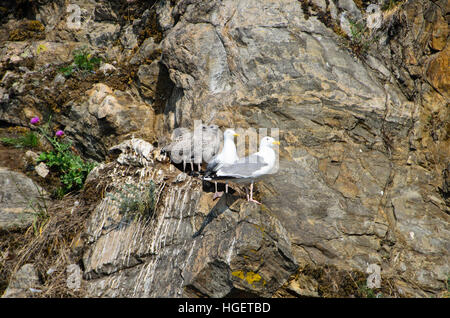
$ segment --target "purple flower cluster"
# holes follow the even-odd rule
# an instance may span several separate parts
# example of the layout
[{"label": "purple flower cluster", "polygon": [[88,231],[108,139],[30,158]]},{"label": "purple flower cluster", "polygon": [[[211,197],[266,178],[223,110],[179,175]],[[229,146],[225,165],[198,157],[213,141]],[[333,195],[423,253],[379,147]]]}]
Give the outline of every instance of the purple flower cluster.
[{"label": "purple flower cluster", "polygon": [[34,125],[39,123],[40,122],[40,118],[36,116],[34,117],[30,120],[30,123]]},{"label": "purple flower cluster", "polygon": [[[36,117],[31,118],[30,123],[33,125],[39,124],[40,122],[40,118],[38,116],[34,116]],[[64,136],[64,132],[63,130],[60,130],[56,131],[55,135],[60,138],[62,138]]]}]

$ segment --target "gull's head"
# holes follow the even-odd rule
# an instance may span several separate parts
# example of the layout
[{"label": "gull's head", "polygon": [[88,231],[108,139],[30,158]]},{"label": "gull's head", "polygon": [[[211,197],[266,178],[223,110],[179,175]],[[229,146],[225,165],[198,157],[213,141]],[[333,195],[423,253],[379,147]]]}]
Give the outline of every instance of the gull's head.
[{"label": "gull's head", "polygon": [[229,138],[232,139],[236,136],[240,136],[232,129],[226,129],[224,132],[224,137],[225,139]]},{"label": "gull's head", "polygon": [[274,138],[267,136],[262,138],[260,144],[260,148],[263,147],[268,147],[272,148],[276,145],[280,145],[280,142],[275,140]]},{"label": "gull's head", "polygon": [[213,131],[218,131],[219,127],[217,125],[211,124],[213,125],[209,125],[208,128],[209,129]]}]

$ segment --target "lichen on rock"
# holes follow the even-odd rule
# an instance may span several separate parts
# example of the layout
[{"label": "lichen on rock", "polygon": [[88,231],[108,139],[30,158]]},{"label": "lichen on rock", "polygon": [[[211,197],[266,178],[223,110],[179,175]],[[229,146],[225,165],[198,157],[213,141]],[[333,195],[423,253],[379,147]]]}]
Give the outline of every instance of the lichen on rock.
[{"label": "lichen on rock", "polygon": [[[72,194],[79,204],[68,210],[77,215],[76,233],[60,234],[73,242],[50,267],[58,269],[61,276],[43,275],[42,296],[58,291],[66,296],[125,297],[441,297],[447,290],[449,272],[449,187],[448,26],[448,4],[444,1],[390,1],[380,8],[379,25],[367,24],[369,1],[228,0],[224,1],[77,1],[82,19],[79,28],[71,28],[64,1],[38,1],[26,8],[24,0],[0,12],[3,27],[0,36],[0,121],[6,125],[30,127],[30,116],[50,117],[72,143],[74,151],[101,162],[89,175],[82,191]],[[231,192],[213,201],[214,184],[203,182],[195,173],[182,171],[159,152],[176,127],[192,128],[196,120],[226,128],[278,128],[281,143],[278,172],[256,182],[255,195],[262,203],[260,207],[246,201],[241,186],[230,182]],[[113,197],[125,199],[152,184],[152,208],[146,215],[121,213],[121,205]],[[74,50],[82,46],[103,61],[98,70],[65,75],[59,70],[72,64]],[[69,264],[81,264],[82,278],[77,292],[66,288]],[[42,258],[29,253],[21,257],[15,272],[26,262],[43,271]],[[55,212],[41,236],[49,238],[60,220],[69,221]],[[35,238],[26,245],[33,251],[43,244],[47,244]],[[138,201],[149,197],[136,195]]]}]

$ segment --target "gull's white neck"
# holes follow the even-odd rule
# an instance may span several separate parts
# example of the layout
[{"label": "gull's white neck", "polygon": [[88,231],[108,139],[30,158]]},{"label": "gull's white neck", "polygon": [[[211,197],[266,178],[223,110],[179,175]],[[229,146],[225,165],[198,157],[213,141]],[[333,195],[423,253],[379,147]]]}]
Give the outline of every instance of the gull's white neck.
[{"label": "gull's white neck", "polygon": [[276,155],[274,150],[270,146],[264,145],[260,147],[259,151],[259,155],[261,155],[264,159],[268,165],[272,167],[275,163],[276,159]]},{"label": "gull's white neck", "polygon": [[231,161],[226,163],[234,163],[234,161],[238,160],[237,152],[236,147],[234,143],[233,137],[225,137],[224,140],[224,145],[222,150],[221,155],[225,157],[224,160],[227,161]]}]

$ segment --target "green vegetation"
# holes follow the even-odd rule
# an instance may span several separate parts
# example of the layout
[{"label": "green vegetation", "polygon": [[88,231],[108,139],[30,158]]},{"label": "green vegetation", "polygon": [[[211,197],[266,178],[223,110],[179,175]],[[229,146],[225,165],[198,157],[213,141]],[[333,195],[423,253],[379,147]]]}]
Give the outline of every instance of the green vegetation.
[{"label": "green vegetation", "polygon": [[366,286],[368,285],[364,282],[365,283],[359,284],[358,289],[360,295],[365,298],[376,298],[377,296],[374,290]]},{"label": "green vegetation", "polygon": [[63,73],[63,75],[67,77],[71,76],[75,72],[79,72],[83,74],[87,73],[92,71],[99,66],[102,60],[100,58],[93,56],[88,52],[86,47],[82,47],[82,48],[75,50],[73,54],[74,57],[73,62],[69,66],[60,68],[59,71]]},{"label": "green vegetation", "polygon": [[33,212],[34,219],[32,224],[35,235],[42,233],[42,230],[49,218],[48,208],[47,207],[45,194],[37,187],[39,194],[39,196],[36,201],[32,200],[29,202],[29,206],[32,208]]},{"label": "green vegetation", "polygon": [[51,151],[41,153],[38,159],[38,162],[44,162],[48,166],[52,168],[58,172],[63,186],[62,188],[57,190],[56,196],[59,197],[72,191],[81,189],[88,174],[94,168],[95,164],[90,162],[86,162],[78,155],[73,152],[71,143],[65,143],[60,141],[58,137],[50,137],[48,133],[49,125],[49,121],[44,125],[38,127],[43,136],[50,142],[54,149]]},{"label": "green vegetation", "polygon": [[117,202],[120,214],[126,216],[131,216],[136,219],[141,217],[148,218],[152,216],[154,212],[156,203],[156,197],[155,193],[156,189],[154,181],[150,181],[150,182],[138,185],[130,184],[125,184],[120,191],[118,191],[114,194],[107,194],[112,200]]},{"label": "green vegetation", "polygon": [[60,179],[63,185],[62,191],[57,192],[58,196],[76,190],[81,189],[88,174],[92,170],[95,165],[92,163],[83,161],[80,156],[74,154],[71,150],[71,143],[62,143],[55,141],[53,145],[55,150],[48,152],[42,152],[38,159],[38,162],[45,162],[47,166],[55,168],[60,174]]},{"label": "green vegetation", "polygon": [[38,147],[39,145],[39,138],[34,132],[30,131],[31,132],[28,132],[23,136],[18,137],[14,138],[4,137],[0,138],[0,141],[5,144],[8,145],[14,146],[18,148],[27,147],[31,148]]},{"label": "green vegetation", "polygon": [[367,52],[371,44],[377,40],[377,37],[373,36],[370,31],[365,22],[359,22],[349,19],[351,35],[350,36],[350,41],[349,45],[355,54],[360,57],[366,55]]}]

